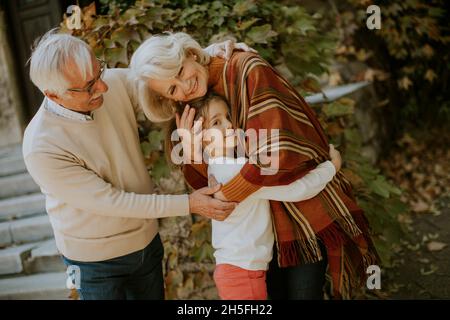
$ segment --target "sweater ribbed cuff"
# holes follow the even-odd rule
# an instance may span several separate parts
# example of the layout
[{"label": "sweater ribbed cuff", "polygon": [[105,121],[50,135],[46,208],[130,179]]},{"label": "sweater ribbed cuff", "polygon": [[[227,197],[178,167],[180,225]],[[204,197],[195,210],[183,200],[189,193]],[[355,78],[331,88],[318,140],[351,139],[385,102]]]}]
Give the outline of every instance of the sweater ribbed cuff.
[{"label": "sweater ribbed cuff", "polygon": [[261,188],[261,186],[255,185],[249,182],[239,174],[233,178],[233,179],[223,186],[221,190],[227,200],[241,202],[254,192]]}]

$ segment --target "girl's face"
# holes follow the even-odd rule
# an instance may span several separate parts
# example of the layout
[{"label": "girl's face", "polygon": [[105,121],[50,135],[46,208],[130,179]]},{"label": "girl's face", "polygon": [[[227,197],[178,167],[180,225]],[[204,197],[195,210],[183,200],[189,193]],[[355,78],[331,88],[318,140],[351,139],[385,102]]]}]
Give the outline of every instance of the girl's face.
[{"label": "girl's face", "polygon": [[[219,99],[214,99],[209,102],[207,116],[204,122],[204,129],[206,130],[203,139],[203,145],[211,148],[213,156],[229,155],[233,155],[234,148],[237,144],[237,140],[232,125],[229,115],[227,103]],[[213,129],[215,130],[208,130]]]},{"label": "girl's face", "polygon": [[196,56],[190,54],[183,62],[180,71],[176,77],[169,79],[150,79],[148,82],[148,87],[155,92],[166,98],[173,100],[186,102],[203,96],[207,93],[208,77],[207,68],[196,61]]}]

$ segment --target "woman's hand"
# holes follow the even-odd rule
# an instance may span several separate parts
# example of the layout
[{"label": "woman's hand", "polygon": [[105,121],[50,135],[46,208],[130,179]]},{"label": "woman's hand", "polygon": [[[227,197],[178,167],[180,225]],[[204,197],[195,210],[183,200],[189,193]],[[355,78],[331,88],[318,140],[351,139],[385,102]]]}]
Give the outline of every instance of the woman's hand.
[{"label": "woman's hand", "polygon": [[237,49],[238,50],[242,50],[248,52],[252,52],[257,53],[257,51],[242,42],[238,43],[232,40],[226,40],[226,41],[208,46],[208,47],[203,49],[207,54],[213,57],[219,57],[223,58],[227,60],[232,56],[233,50]]},{"label": "woman's hand", "polygon": [[342,162],[342,159],[339,151],[335,149],[334,145],[330,144],[329,155],[330,155],[331,161],[335,167],[337,173],[341,168]]},{"label": "woman's hand", "polygon": [[203,118],[201,117],[194,124],[195,110],[194,108],[190,108],[187,104],[181,116],[177,113],[175,114],[177,128],[177,132],[181,140],[183,149],[183,164],[190,164],[192,161],[197,162],[201,162],[202,158],[202,141],[203,137],[202,132],[202,128]]}]

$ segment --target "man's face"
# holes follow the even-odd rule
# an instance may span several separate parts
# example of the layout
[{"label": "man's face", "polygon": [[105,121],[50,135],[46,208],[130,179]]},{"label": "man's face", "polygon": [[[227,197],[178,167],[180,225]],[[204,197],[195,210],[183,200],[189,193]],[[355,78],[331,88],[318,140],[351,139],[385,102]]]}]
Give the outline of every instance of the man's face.
[{"label": "man's face", "polygon": [[94,57],[92,56],[93,74],[88,74],[86,80],[84,80],[77,65],[72,60],[68,62],[66,67],[65,76],[69,83],[69,88],[62,96],[46,92],[45,95],[50,99],[68,109],[79,112],[90,112],[101,107],[103,103],[103,94],[108,90],[108,86],[101,78],[101,66],[99,61]]}]

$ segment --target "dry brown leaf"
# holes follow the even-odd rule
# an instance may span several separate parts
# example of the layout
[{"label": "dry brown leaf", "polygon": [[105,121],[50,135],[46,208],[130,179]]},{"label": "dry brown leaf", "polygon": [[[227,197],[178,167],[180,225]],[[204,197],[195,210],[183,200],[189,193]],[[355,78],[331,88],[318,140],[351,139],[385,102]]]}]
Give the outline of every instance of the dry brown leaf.
[{"label": "dry brown leaf", "polygon": [[432,241],[427,244],[427,249],[430,251],[439,251],[445,248],[447,245],[446,243],[434,241]]},{"label": "dry brown leaf", "polygon": [[420,271],[421,275],[427,276],[432,274],[438,270],[438,267],[437,266],[432,264],[428,270],[424,269],[426,268],[421,268]]},{"label": "dry brown leaf", "polygon": [[428,82],[433,82],[433,81],[437,76],[435,72],[433,70],[429,69],[426,72],[425,76],[424,76],[426,80],[430,81]]},{"label": "dry brown leaf", "polygon": [[402,78],[403,79],[398,80],[398,84],[401,89],[408,90],[409,87],[413,84],[411,80],[406,76]]},{"label": "dry brown leaf", "polygon": [[70,293],[68,297],[71,300],[79,300],[79,295],[76,289],[70,289]]},{"label": "dry brown leaf", "polygon": [[92,2],[90,5],[84,8],[83,9],[83,21],[85,25],[85,28],[90,28],[92,25],[95,19],[96,13],[96,9],[95,2]]},{"label": "dry brown leaf", "polygon": [[428,210],[429,210],[429,204],[428,204],[421,200],[419,200],[419,201],[412,204],[412,210],[417,213],[424,212]]}]

